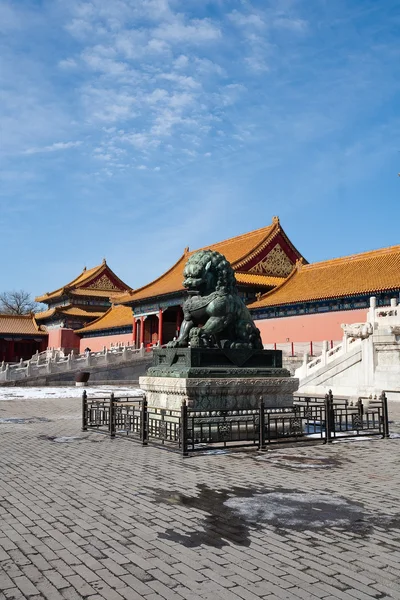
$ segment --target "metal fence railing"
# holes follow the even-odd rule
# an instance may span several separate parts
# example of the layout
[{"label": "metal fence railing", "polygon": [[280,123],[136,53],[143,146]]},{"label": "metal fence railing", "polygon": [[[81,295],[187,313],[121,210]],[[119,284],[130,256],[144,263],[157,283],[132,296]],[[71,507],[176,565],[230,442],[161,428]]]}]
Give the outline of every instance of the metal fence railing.
[{"label": "metal fence railing", "polygon": [[92,429],[109,434],[112,438],[123,436],[146,445],[150,443],[162,445],[185,455],[216,449],[226,449],[242,447],[254,447],[261,450],[278,443],[314,442],[329,443],[340,438],[376,435],[389,438],[389,424],[386,393],[382,392],[378,399],[360,398],[353,405],[348,399],[341,397],[334,398],[331,392],[323,396],[294,396],[293,407],[266,407],[261,399],[258,408],[243,410],[222,410],[202,411],[189,409],[184,401],[179,411],[148,407],[146,397],[116,397],[113,393],[107,397],[88,397],[85,390],[82,397],[82,431]]}]

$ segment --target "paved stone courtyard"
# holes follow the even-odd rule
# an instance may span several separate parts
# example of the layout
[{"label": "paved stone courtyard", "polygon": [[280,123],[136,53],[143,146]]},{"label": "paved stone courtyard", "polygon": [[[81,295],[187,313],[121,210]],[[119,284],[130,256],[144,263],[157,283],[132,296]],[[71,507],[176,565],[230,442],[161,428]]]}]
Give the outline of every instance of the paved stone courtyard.
[{"label": "paved stone courtyard", "polygon": [[[80,399],[0,401],[0,599],[117,600],[210,599],[214,600],[303,599],[347,600],[400,599],[400,438],[274,449],[267,452],[240,452],[183,458],[173,453],[121,439],[112,440],[95,432],[80,432]],[[400,432],[400,405],[390,404],[391,431]],[[8,423],[7,418],[20,418]]]}]

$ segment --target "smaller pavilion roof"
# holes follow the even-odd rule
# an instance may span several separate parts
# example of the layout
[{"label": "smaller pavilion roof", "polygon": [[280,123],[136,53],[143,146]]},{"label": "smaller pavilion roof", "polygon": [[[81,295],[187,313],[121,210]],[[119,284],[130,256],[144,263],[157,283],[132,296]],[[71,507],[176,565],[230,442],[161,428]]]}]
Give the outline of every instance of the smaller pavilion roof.
[{"label": "smaller pavilion roof", "polygon": [[69,283],[62,287],[52,292],[47,292],[43,295],[35,298],[36,302],[49,303],[65,295],[94,296],[108,298],[112,292],[114,294],[119,292],[131,290],[131,288],[116,276],[116,275],[110,268],[105,259],[101,264],[88,270],[84,268],[81,274]]},{"label": "smaller pavilion roof", "polygon": [[258,300],[249,305],[249,309],[258,309],[275,306],[292,304],[309,301],[322,300],[364,294],[371,294],[384,291],[396,290],[400,288],[400,245],[390,247],[305,265],[298,261],[295,268],[282,284],[264,295]]},{"label": "smaller pavilion roof", "polygon": [[99,318],[94,321],[82,329],[75,330],[75,333],[82,334],[88,332],[132,326],[133,328],[133,317],[132,308],[121,305],[113,306]]},{"label": "smaller pavilion roof", "polygon": [[32,314],[26,315],[0,314],[0,334],[10,334],[43,336],[48,334],[41,330]]},{"label": "smaller pavilion roof", "polygon": [[55,314],[60,315],[73,316],[80,317],[97,318],[103,315],[105,311],[99,311],[82,308],[70,305],[65,306],[60,306],[43,311],[35,314],[35,320],[41,321],[47,319]]}]

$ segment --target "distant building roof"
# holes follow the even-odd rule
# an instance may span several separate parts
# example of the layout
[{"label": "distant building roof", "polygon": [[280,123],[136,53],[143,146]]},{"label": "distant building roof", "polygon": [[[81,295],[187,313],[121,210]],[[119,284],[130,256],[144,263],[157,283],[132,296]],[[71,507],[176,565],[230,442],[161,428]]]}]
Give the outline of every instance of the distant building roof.
[{"label": "distant building roof", "polygon": [[126,327],[133,327],[133,317],[132,308],[121,305],[113,306],[99,318],[94,321],[87,326],[81,329],[75,331],[75,333],[84,334],[87,332]]},{"label": "distant building roof", "polygon": [[[282,275],[287,275],[293,267],[294,262],[302,256],[291,243],[282,229],[278,217],[274,217],[270,225],[199,249],[201,250],[208,249],[216,250],[225,256],[237,274],[237,280],[239,284],[253,283],[263,286],[274,286],[280,283],[283,279]],[[112,297],[114,301],[128,304],[148,298],[185,291],[182,284],[184,266],[189,257],[199,250],[189,252],[187,248],[184,253],[170,269],[154,281],[138,289],[130,291],[116,298]],[[262,264],[263,252],[278,240],[278,236],[292,254],[292,260],[290,260],[282,248],[277,244],[274,249],[274,262]],[[267,272],[270,266],[273,272]],[[251,270],[257,271],[249,274]]]},{"label": "distant building roof", "polygon": [[62,316],[62,315],[76,317],[80,317],[97,318],[103,315],[105,311],[91,310],[90,307],[86,308],[77,307],[77,306],[68,305],[66,306],[60,306],[49,309],[35,314],[35,318],[38,322],[49,318],[56,314]]},{"label": "distant building roof", "polygon": [[390,247],[305,265],[299,261],[293,271],[281,285],[264,295],[258,300],[249,305],[250,310],[281,305],[285,305],[309,301],[352,296],[362,294],[367,294],[400,289],[400,245]]},{"label": "distant building roof", "polygon": [[36,336],[41,335],[47,335],[46,332],[42,331],[38,325],[33,315],[22,315],[0,314],[0,334],[34,335]]},{"label": "distant building roof", "polygon": [[88,296],[108,298],[110,294],[114,294],[119,292],[131,290],[131,288],[116,276],[116,275],[109,267],[104,259],[100,265],[88,270],[85,267],[81,274],[69,283],[56,290],[35,298],[36,302],[41,302],[49,304],[53,301],[65,295],[71,295]]}]

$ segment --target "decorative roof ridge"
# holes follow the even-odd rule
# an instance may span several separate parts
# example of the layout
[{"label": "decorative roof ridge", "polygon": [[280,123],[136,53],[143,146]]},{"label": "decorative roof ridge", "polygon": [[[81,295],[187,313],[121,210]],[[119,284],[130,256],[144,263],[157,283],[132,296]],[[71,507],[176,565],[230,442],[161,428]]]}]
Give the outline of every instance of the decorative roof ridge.
[{"label": "decorative roof ridge", "polygon": [[281,226],[281,233],[285,239],[285,240],[295,253],[295,254],[299,255],[302,261],[303,261],[303,265],[308,264],[310,264],[308,262],[298,250],[296,246],[292,243],[290,239],[285,232]]},{"label": "decorative roof ridge", "polygon": [[387,247],[375,249],[368,251],[345,256],[343,256],[307,264],[303,265],[303,268],[309,270],[320,268],[323,268],[332,264],[361,260],[373,256],[378,256],[384,254],[389,254],[395,251],[400,251],[400,245],[395,245]]},{"label": "decorative roof ridge", "polygon": [[[275,224],[279,224],[279,219],[275,216],[271,224],[246,233],[231,237],[215,243],[206,245],[194,251],[189,252],[192,253],[201,250],[213,248],[214,247],[228,242],[236,240],[240,241],[241,239],[246,238],[254,234],[259,234],[263,230],[270,229],[271,231]],[[274,219],[278,219],[278,221],[274,221]]]},{"label": "decorative roof ridge", "polygon": [[258,244],[257,248],[250,251],[245,255],[233,263],[232,264],[233,268],[239,265],[243,266],[249,262],[273,240],[277,235],[283,231],[279,221],[273,221],[273,223],[267,228],[271,229],[266,234],[262,241]]},{"label": "decorative roof ridge", "polygon": [[43,333],[40,329],[40,327],[36,321],[35,315],[34,314],[30,315],[32,316],[32,320],[35,328],[39,333]]},{"label": "decorative roof ridge", "polygon": [[[92,273],[89,277],[85,278],[81,283],[83,285],[78,285],[76,289],[86,289],[82,286],[88,284],[98,275],[107,271],[112,274],[112,276],[121,286],[126,288],[126,290],[121,290],[122,292],[128,290],[133,289],[123,282],[108,265],[105,259],[103,259],[103,262],[97,267],[97,271]],[[108,290],[103,290],[106,291]]]},{"label": "decorative roof ridge", "polygon": [[[101,264],[87,270],[86,265],[83,269],[81,273],[70,282],[62,287],[63,288],[59,288],[60,290],[65,289],[71,288],[84,274],[85,276],[85,280],[90,277],[90,275],[94,272],[99,270],[103,265]],[[59,290],[55,290],[55,292],[51,292],[52,294],[58,291]]]},{"label": "decorative roof ridge", "polygon": [[[183,259],[184,259],[189,255],[185,251],[176,262],[165,272],[158,277],[147,284],[141,287],[127,292],[126,295],[132,296],[137,293],[142,291],[161,280],[169,273],[175,269]],[[123,299],[123,297],[119,299],[119,304],[123,304],[130,301],[130,298]]]},{"label": "decorative roof ridge", "polygon": [[50,296],[59,295],[63,295],[66,289],[66,285],[62,287],[57,289],[52,292],[47,292],[44,294],[40,296],[36,296],[35,298],[35,302],[45,302],[46,298],[49,298]]},{"label": "decorative roof ridge", "polygon": [[[260,296],[255,303],[261,302],[272,295],[279,290],[281,290],[287,283],[293,279],[293,278],[303,267],[300,260],[298,260],[290,274],[279,284],[273,289]],[[250,303],[247,308],[252,308],[254,303]]]},{"label": "decorative roof ridge", "polygon": [[[43,318],[47,318],[48,316],[52,316],[56,311],[56,307],[52,307],[54,308],[50,308],[44,311],[38,312],[40,313],[35,313],[35,319],[41,320],[39,319]],[[46,315],[46,317],[42,317],[42,315]]]},{"label": "decorative roof ridge", "polygon": [[59,295],[63,293],[72,287],[77,280],[79,280],[85,273],[85,277],[89,275],[92,272],[100,268],[103,265],[99,265],[91,269],[87,270],[86,265],[80,274],[67,284],[51,292],[47,292],[40,296],[35,297],[35,301],[39,303],[50,296]]}]

